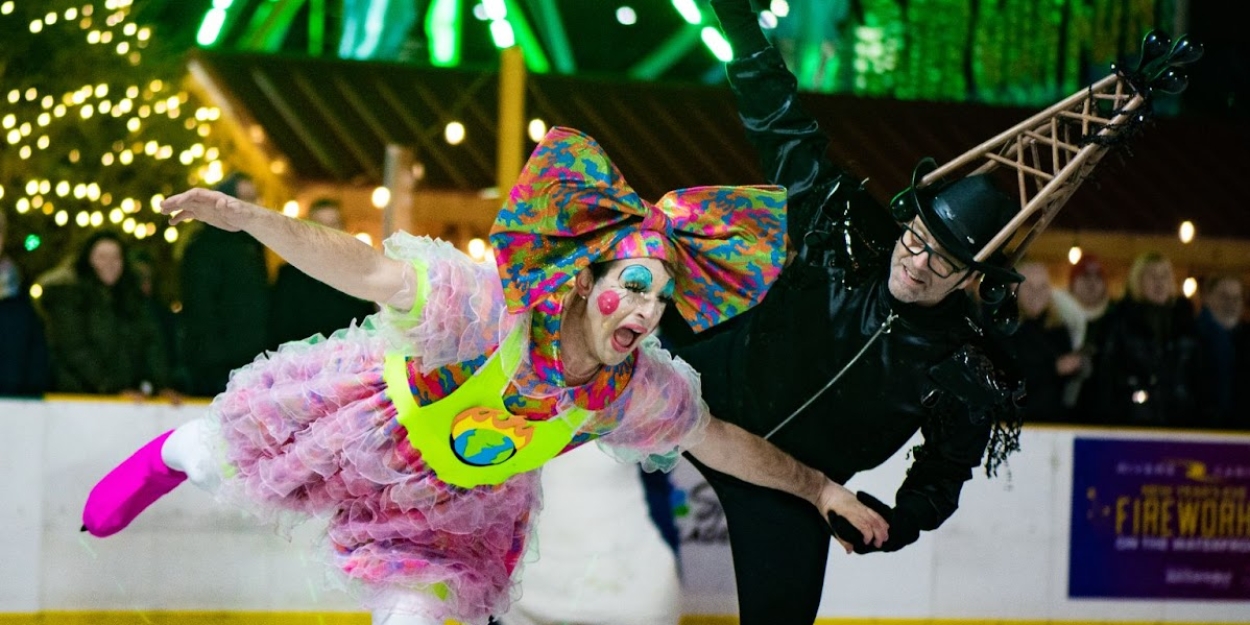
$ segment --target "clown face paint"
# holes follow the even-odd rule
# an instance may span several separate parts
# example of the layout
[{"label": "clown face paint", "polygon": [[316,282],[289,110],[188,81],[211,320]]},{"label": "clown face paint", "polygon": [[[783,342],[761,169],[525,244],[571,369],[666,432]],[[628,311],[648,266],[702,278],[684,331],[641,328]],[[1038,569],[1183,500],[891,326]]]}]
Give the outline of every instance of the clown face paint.
[{"label": "clown face paint", "polygon": [[604,291],[597,297],[596,302],[599,308],[600,313],[606,316],[610,315],[618,309],[620,302],[620,296],[614,291]]},{"label": "clown face paint", "polygon": [[587,299],[591,302],[586,311],[583,330],[589,352],[600,364],[613,365],[621,362],[636,348],[643,338],[654,331],[675,287],[674,281],[661,261],[651,258],[621,259],[610,264],[606,273],[595,282]]}]

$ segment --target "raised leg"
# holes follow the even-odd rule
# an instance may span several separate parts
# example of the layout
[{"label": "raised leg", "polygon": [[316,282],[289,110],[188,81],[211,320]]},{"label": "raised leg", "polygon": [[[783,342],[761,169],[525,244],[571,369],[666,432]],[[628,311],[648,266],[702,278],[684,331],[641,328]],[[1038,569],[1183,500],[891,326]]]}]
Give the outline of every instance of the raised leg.
[{"label": "raised leg", "polygon": [[90,492],[83,510],[83,529],[98,537],[110,536],[125,528],[146,508],[186,480],[186,474],[175,470],[166,465],[161,456],[161,447],[174,431],[170,431],[159,436],[142,447],[107,474]]},{"label": "raised leg", "polygon": [[195,420],[161,435],[146,444],[111,471],[92,490],[85,504],[83,514],[83,529],[98,537],[106,537],[121,531],[148,507],[190,477],[194,484],[212,490],[219,481],[219,474],[212,466],[211,453],[206,432],[207,423],[202,420]]}]

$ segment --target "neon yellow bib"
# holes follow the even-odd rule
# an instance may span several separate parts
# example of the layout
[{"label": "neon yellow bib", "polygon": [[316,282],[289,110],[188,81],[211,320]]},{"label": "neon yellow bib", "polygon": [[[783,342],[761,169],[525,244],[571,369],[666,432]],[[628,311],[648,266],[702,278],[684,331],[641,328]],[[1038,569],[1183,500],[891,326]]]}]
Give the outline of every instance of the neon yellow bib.
[{"label": "neon yellow bib", "polygon": [[502,398],[511,377],[504,370],[503,360],[518,364],[523,331],[513,330],[484,365],[449,395],[430,404],[420,406],[412,397],[405,358],[400,354],[388,354],[385,359],[384,374],[387,395],[396,407],[399,421],[407,430],[409,443],[420,453],[424,462],[446,483],[465,488],[487,485],[497,485],[515,475],[536,469],[559,454],[593,412],[576,406],[564,415],[545,421],[531,421],[507,411]]}]

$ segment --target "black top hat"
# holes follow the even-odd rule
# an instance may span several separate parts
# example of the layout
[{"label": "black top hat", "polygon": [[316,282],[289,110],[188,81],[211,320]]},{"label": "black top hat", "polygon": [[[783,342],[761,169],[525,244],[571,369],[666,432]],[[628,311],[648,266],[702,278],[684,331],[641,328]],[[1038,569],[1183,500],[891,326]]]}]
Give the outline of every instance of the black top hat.
[{"label": "black top hat", "polygon": [[993,254],[985,261],[976,261],[975,257],[1011,220],[1019,211],[1018,203],[994,186],[988,175],[972,175],[953,182],[945,182],[921,188],[918,184],[926,174],[937,168],[933,158],[924,158],[913,170],[911,186],[894,197],[890,205],[896,221],[905,222],[918,215],[942,249],[966,266],[994,277],[1001,282],[1021,282],[1024,278],[1012,269],[1003,265],[1002,254]]}]

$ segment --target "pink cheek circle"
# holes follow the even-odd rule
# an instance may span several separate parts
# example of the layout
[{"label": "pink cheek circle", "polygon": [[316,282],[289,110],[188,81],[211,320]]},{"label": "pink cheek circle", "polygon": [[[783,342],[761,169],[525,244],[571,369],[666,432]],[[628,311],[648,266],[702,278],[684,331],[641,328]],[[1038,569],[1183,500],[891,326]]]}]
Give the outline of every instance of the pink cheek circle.
[{"label": "pink cheek circle", "polygon": [[596,302],[602,315],[610,315],[618,309],[620,304],[620,296],[614,291],[603,291],[597,298]]}]

